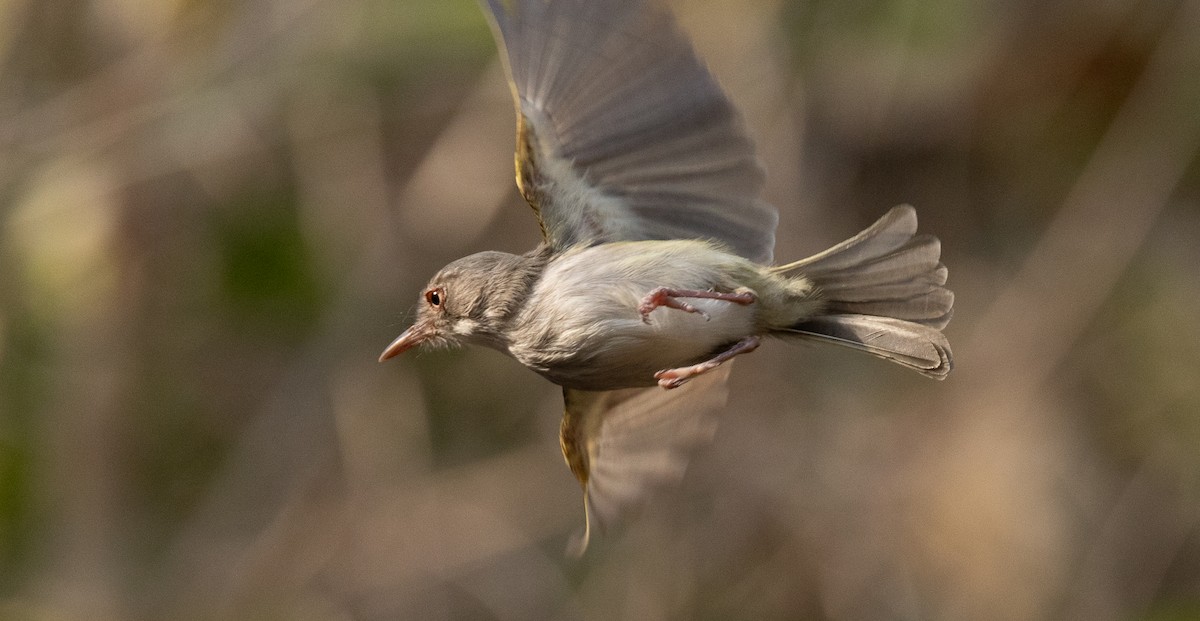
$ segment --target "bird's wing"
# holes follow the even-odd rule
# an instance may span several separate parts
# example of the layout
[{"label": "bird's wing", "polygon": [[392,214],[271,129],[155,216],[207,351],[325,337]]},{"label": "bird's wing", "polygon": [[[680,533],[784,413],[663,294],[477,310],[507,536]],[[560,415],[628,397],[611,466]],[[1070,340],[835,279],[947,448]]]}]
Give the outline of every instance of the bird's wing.
[{"label": "bird's wing", "polygon": [[731,363],[727,363],[670,392],[657,387],[598,392],[564,389],[565,408],[560,437],[564,458],[584,490],[585,525],[582,537],[572,544],[572,552],[579,555],[586,549],[592,529],[605,530],[625,514],[639,507],[656,489],[672,484],[682,477],[693,449],[711,440],[717,425],[717,415],[727,401],[727,384]]},{"label": "bird's wing", "polygon": [[771,261],[778,215],[774,208],[759,198],[764,176],[739,115],[695,53],[661,0],[481,0],[489,11],[514,94],[518,118],[516,163],[518,188],[536,212],[545,240],[556,247],[620,240],[698,238],[718,240],[741,255],[764,264]]}]

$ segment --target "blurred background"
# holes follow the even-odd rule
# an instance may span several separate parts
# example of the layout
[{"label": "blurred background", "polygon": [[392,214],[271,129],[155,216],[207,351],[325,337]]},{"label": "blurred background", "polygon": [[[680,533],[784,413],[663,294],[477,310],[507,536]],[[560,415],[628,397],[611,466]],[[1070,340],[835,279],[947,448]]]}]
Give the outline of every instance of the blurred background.
[{"label": "blurred background", "polygon": [[851,352],[776,342],[738,361],[723,426],[680,484],[576,562],[562,552],[582,520],[580,493],[556,446],[561,391],[497,353],[477,349],[413,354],[380,366],[377,352],[405,327],[422,284],[445,262],[485,248],[521,252],[537,243],[537,227],[512,186],[513,115],[486,21],[473,0],[0,0],[0,619],[1001,619],[1200,620],[1200,327],[1200,3],[1195,0],[679,0],[671,5],[744,115],[769,172],[768,199],[782,211],[776,258],[799,259],[855,233],[898,202],[917,205],[924,230],[940,236],[958,306],[948,331],[958,368],[944,384]]}]

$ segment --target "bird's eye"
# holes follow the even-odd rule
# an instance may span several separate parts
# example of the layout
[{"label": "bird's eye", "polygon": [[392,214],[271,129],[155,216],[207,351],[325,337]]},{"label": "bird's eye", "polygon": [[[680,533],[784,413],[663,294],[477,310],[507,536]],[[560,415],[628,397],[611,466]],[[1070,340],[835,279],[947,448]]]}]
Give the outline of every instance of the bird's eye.
[{"label": "bird's eye", "polygon": [[445,296],[444,290],[440,288],[429,289],[425,294],[425,298],[429,305],[435,308],[439,308],[443,304]]}]

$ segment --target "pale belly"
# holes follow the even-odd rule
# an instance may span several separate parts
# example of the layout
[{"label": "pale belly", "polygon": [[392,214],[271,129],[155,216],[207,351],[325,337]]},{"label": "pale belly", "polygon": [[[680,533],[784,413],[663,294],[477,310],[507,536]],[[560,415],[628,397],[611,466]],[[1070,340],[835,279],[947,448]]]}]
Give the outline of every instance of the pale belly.
[{"label": "pale belly", "polygon": [[709,299],[685,299],[709,317],[664,307],[654,310],[645,323],[637,309],[645,296],[657,287],[699,290],[729,290],[742,285],[735,276],[755,268],[750,262],[715,249],[702,242],[674,241],[666,242],[623,242],[570,252],[550,264],[513,326],[522,336],[508,350],[519,361],[560,385],[587,390],[598,390],[655,385],[655,372],[702,361],[754,332],[756,306]]}]

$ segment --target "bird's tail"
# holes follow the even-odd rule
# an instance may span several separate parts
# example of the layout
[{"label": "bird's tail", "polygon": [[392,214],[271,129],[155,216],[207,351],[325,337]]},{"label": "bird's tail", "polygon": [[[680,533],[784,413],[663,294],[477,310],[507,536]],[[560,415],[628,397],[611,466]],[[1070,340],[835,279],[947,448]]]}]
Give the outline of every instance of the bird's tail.
[{"label": "bird's tail", "polygon": [[798,272],[812,281],[823,304],[821,313],[786,329],[785,333],[855,348],[898,363],[937,379],[943,379],[953,367],[950,345],[941,331],[950,320],[954,296],[945,286],[948,271],[940,261],[940,241],[931,235],[917,235],[917,216],[912,206],[902,205],[894,208],[861,233],[821,253],[797,262],[773,268],[777,273]]}]

